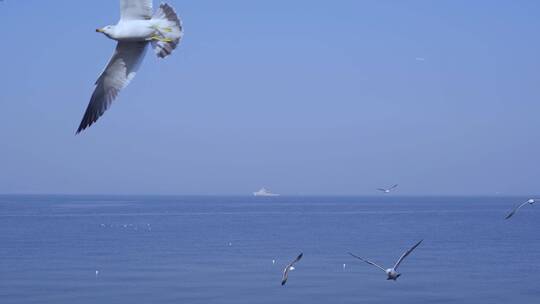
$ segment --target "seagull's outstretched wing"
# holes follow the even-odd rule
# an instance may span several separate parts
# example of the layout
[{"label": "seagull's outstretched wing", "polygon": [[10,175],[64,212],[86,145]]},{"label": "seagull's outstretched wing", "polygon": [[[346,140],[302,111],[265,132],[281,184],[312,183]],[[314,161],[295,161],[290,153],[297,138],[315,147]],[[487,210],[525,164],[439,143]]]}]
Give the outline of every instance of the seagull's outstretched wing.
[{"label": "seagull's outstretched wing", "polygon": [[394,184],[391,188],[390,186],[390,190],[395,189],[397,186],[398,188],[398,184]]},{"label": "seagull's outstretched wing", "polygon": [[120,9],[121,15],[120,20],[144,20],[151,19],[152,15],[152,0],[120,0]]},{"label": "seagull's outstretched wing", "polygon": [[135,75],[145,53],[147,42],[121,42],[117,44],[115,52],[104,70],[96,82],[96,86],[83,118],[77,131],[77,134],[93,124],[106,111],[122,89],[128,85]]},{"label": "seagull's outstretched wing", "polygon": [[384,192],[386,192],[386,189],[381,188],[377,188],[376,190]]},{"label": "seagull's outstretched wing", "polygon": [[531,202],[529,200],[519,205],[512,210],[505,218],[506,219],[508,219],[514,215],[520,208],[529,203]]},{"label": "seagull's outstretched wing", "polygon": [[349,252],[349,256],[350,255],[360,260],[361,260],[366,263],[374,266],[384,271],[385,272],[387,271],[381,266],[375,263],[368,260],[355,255]]},{"label": "seagull's outstretched wing", "polygon": [[283,275],[281,285],[284,286],[288,279],[288,275],[291,268],[291,267],[303,257],[303,253],[300,253],[296,258],[295,260],[288,264],[285,268],[283,272]]},{"label": "seagull's outstretched wing", "polygon": [[396,271],[402,261],[417,247],[424,241],[422,240],[421,240],[412,247],[404,253],[402,255],[398,260],[394,266],[395,267],[393,267]]}]

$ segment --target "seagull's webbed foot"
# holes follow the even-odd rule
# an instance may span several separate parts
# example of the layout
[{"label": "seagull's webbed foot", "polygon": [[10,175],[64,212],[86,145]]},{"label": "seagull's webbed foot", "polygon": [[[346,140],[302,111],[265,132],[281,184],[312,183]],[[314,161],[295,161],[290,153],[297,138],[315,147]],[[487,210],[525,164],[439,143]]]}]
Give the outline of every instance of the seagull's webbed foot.
[{"label": "seagull's webbed foot", "polygon": [[165,32],[169,33],[173,31],[174,30],[170,27],[160,27],[159,25],[155,24],[153,25],[150,26],[150,27],[155,30],[161,32]]},{"label": "seagull's webbed foot", "polygon": [[150,36],[150,40],[154,40],[162,42],[172,42],[173,40],[169,38],[160,37],[160,36],[155,35],[151,37]]}]

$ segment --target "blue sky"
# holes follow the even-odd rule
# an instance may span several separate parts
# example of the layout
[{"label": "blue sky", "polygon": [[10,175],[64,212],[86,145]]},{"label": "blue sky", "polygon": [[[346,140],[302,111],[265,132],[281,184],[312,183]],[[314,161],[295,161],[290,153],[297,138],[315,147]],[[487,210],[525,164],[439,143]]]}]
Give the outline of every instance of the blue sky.
[{"label": "blue sky", "polygon": [[115,42],[94,32],[94,28],[116,23],[119,14],[117,1],[26,0],[0,2],[0,32],[3,42],[0,52],[0,103],[3,112],[0,121],[0,193],[179,194],[244,194],[266,186],[277,192],[292,194],[374,194],[374,188],[399,182],[401,194],[539,194],[540,176],[540,40],[540,2],[536,1],[217,1],[170,1],[184,21],[185,36],[181,46],[167,60],[159,60],[149,51],[138,75],[98,123],[78,136],[74,135],[93,89],[93,84],[114,49]]}]

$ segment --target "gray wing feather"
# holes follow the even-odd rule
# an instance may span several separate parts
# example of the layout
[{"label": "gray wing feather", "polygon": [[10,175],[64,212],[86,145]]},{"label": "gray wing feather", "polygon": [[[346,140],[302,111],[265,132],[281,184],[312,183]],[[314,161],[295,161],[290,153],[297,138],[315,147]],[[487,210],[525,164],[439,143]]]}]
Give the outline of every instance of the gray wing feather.
[{"label": "gray wing feather", "polygon": [[288,279],[289,267],[287,266],[284,271],[281,284],[282,286],[286,283]]},{"label": "gray wing feather", "polygon": [[292,263],[288,266],[291,266],[295,264],[296,262],[300,261],[303,256],[303,253],[300,253],[293,262],[290,262]]},{"label": "gray wing feather", "polygon": [[386,272],[386,270],[381,266],[375,263],[361,257],[355,255],[349,252],[349,256],[350,255],[366,263],[374,266]]},{"label": "gray wing feather", "polygon": [[404,253],[402,255],[398,260],[394,266],[394,268],[396,271],[402,261],[417,247],[424,241],[422,240],[421,240],[412,247]]},{"label": "gray wing feather", "polygon": [[122,89],[127,86],[135,75],[145,53],[147,42],[121,42],[117,44],[115,52],[104,70],[96,82],[96,86],[82,120],[76,133],[79,133],[97,121],[109,107]]},{"label": "gray wing feather", "polygon": [[120,9],[121,15],[120,20],[146,20],[151,19],[153,10],[152,5],[152,0],[120,0]]},{"label": "gray wing feather", "polygon": [[508,219],[514,215],[520,208],[529,203],[529,201],[527,201],[523,203],[514,208],[506,217],[505,219]]}]

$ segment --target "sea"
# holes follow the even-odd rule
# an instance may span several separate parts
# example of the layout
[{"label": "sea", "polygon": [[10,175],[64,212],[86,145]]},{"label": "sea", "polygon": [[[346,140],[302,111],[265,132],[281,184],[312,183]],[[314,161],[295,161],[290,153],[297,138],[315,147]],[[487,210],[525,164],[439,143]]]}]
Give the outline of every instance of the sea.
[{"label": "sea", "polygon": [[[291,196],[269,197],[233,196],[114,196],[8,195],[0,196],[0,304],[37,303],[65,304],[84,303],[101,304],[112,303],[226,303],[243,304],[266,303],[416,303],[540,303],[540,206],[525,206],[512,218],[505,220],[505,216],[515,206],[529,197],[414,197],[382,194],[378,196]],[[401,275],[397,281],[388,281],[383,271],[350,256],[349,252],[369,259],[385,267],[391,267],[402,253],[420,240],[425,240],[398,268]],[[304,256],[295,266],[285,286],[281,286],[282,270],[301,252]]]}]

